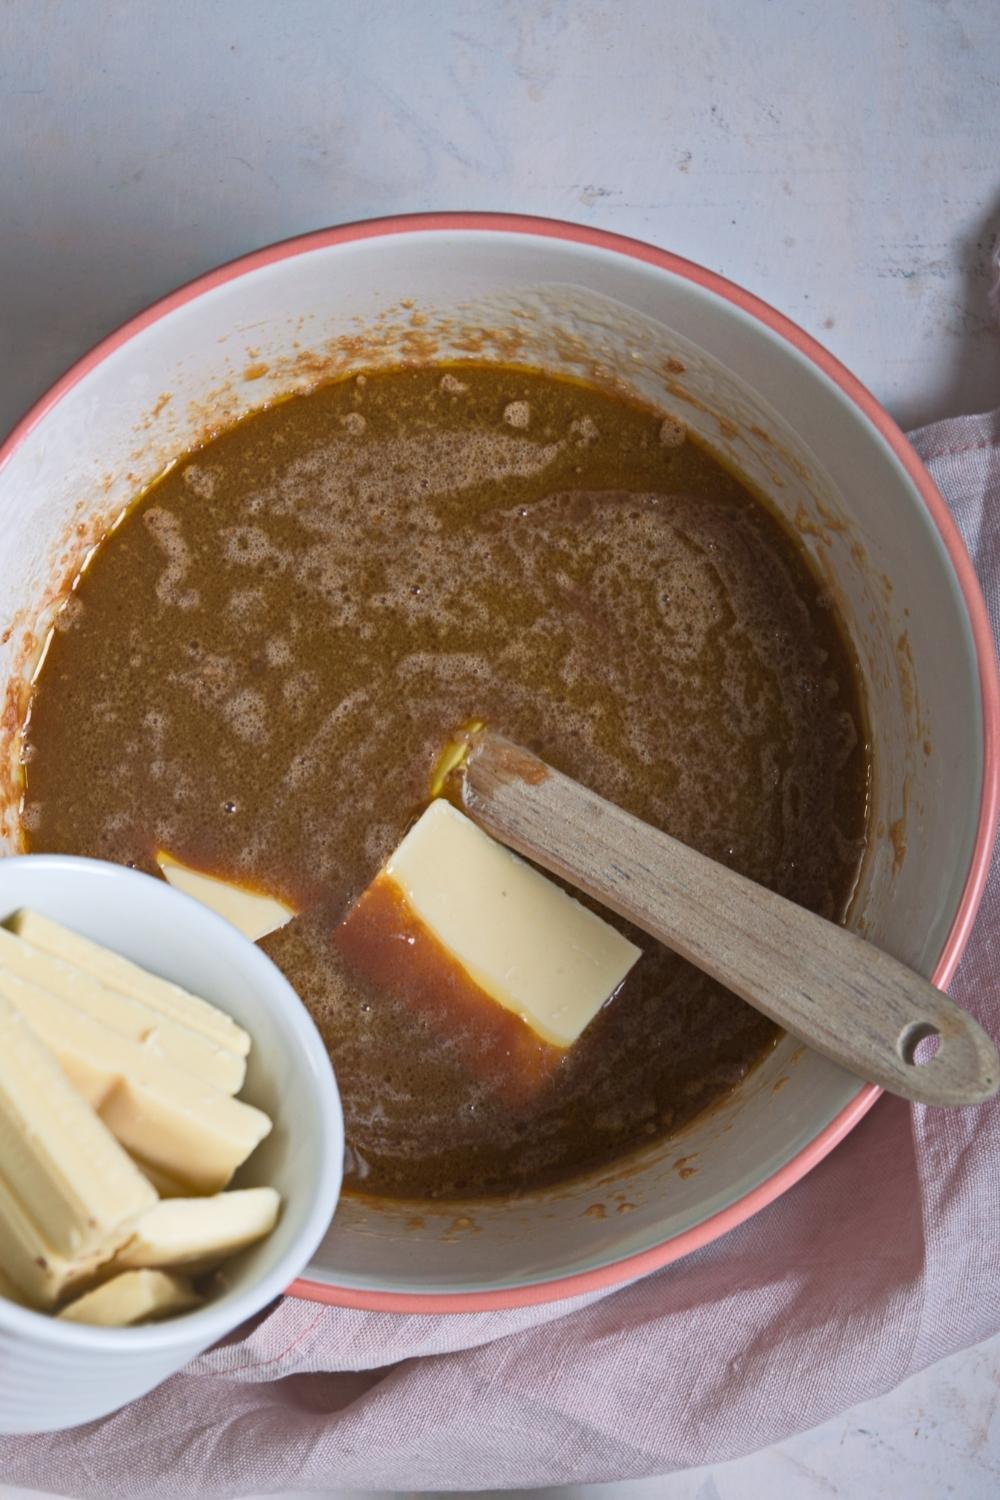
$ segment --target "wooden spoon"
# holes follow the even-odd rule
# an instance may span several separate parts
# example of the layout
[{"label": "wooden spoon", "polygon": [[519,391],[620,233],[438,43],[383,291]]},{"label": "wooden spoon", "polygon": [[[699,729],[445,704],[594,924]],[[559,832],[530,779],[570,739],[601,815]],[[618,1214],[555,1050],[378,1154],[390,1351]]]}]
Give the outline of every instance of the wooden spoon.
[{"label": "wooden spoon", "polygon": [[[491,732],[478,729],[468,735],[465,752],[453,774],[462,805],[472,819],[500,841],[591,896],[677,952],[807,1044],[851,1072],[909,1100],[936,1105],[972,1105],[990,1098],[1000,1086],[1000,1061],[994,1044],[973,1019],[926,979],[866,941],[719,864],[644,823],[548,766],[534,754]],[[937,1036],[937,1052],[925,1063],[914,1062],[919,1041]]]}]

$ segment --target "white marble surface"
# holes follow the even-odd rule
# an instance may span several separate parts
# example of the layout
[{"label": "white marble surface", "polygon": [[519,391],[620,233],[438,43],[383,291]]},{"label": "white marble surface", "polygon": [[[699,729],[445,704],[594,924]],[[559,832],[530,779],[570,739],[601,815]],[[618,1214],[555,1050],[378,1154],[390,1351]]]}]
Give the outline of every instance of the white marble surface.
[{"label": "white marble surface", "polygon": [[[0,24],[0,430],[97,337],[173,285],[243,250],[330,222],[425,208],[487,208],[556,215],[644,237],[720,270],[765,297],[824,340],[907,425],[1000,402],[1000,346],[988,311],[988,249],[1000,225],[1000,19],[996,0],[674,0],[4,0]],[[763,1495],[987,1499],[1000,1492],[1000,1339],[920,1375],[897,1392],[753,1458],[616,1490],[672,1500],[752,1500]]]},{"label": "white marble surface", "polygon": [[246,249],[333,221],[434,207],[516,210],[562,216],[648,238],[732,276],[820,335],[908,424],[987,405],[1000,387],[1000,360],[986,305],[988,244],[1000,224],[1000,47],[996,0],[679,0],[291,0],[7,0],[0,8],[0,260],[1,428],[86,345],[167,288]]}]

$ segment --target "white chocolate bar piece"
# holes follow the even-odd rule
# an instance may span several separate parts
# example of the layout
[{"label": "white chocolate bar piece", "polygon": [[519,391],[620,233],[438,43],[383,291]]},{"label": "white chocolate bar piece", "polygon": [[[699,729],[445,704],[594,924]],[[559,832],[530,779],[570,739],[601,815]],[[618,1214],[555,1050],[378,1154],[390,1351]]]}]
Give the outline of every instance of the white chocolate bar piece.
[{"label": "white chocolate bar piece", "polygon": [[126,1271],[69,1303],[56,1315],[61,1320],[105,1327],[125,1327],[187,1311],[200,1305],[202,1300],[185,1279],[156,1270],[141,1269]]},{"label": "white chocolate bar piece", "polygon": [[123,1036],[141,1044],[154,1054],[229,1094],[237,1094],[245,1079],[246,1058],[226,1049],[200,1031],[194,1029],[129,994],[109,988],[86,971],[35,946],[8,929],[0,925],[0,968],[54,994]]},{"label": "white chocolate bar piece", "polygon": [[0,969],[0,993],[21,1013],[38,1038],[51,1049],[70,1081],[139,1164],[148,1163],[195,1193],[214,1193],[224,1188],[237,1168],[272,1128],[267,1114],[211,1087],[150,1053],[142,1045],[114,1032],[62,999]]},{"label": "white chocolate bar piece", "polygon": [[157,1201],[155,1191],[60,1069],[56,1060],[41,1043],[18,1011],[0,994],[0,1267],[28,1301],[39,1306],[53,1305],[79,1263],[95,1264],[109,1257],[128,1236],[137,1218]]},{"label": "white chocolate bar piece", "polygon": [[115,1255],[114,1264],[118,1267],[182,1268],[187,1274],[197,1274],[216,1267],[223,1260],[270,1233],[277,1220],[281,1196],[272,1188],[267,1186],[229,1191],[211,1197],[176,1199],[159,1203],[138,1221],[133,1235]]},{"label": "white chocolate bar piece", "polygon": [[15,913],[5,924],[14,932],[37,947],[83,969],[108,987],[137,999],[210,1038],[220,1047],[245,1058],[251,1048],[249,1035],[218,1007],[151,973],[121,956],[40,914],[26,908]]},{"label": "white chocolate bar piece", "polygon": [[162,849],[156,856],[157,863],[168,883],[205,905],[227,920],[252,941],[256,941],[286,925],[298,913],[278,898],[239,885],[187,866]]}]

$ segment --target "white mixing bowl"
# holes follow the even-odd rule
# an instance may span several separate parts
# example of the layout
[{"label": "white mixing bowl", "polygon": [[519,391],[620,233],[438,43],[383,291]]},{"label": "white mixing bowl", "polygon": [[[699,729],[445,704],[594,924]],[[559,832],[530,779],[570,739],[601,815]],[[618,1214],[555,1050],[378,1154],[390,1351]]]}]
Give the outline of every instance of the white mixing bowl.
[{"label": "white mixing bowl", "polygon": [[[0,659],[7,687],[5,765],[13,754],[30,671],[52,615],[88,549],[138,490],[204,435],[275,396],[346,370],[407,359],[496,357],[617,384],[675,412],[707,445],[761,488],[796,529],[843,610],[864,675],[874,744],[873,839],[852,912],[852,926],[944,984],[962,951],[985,879],[997,810],[998,690],[991,636],[974,575],[944,504],[909,445],[874,399],[818,345],[773,310],[711,273],[647,245],[565,223],[461,213],[386,220],[328,230],[269,248],[210,274],[164,300],[114,334],[65,376],[17,428],[0,456],[0,619],[11,624]],[[650,1270],[717,1236],[775,1198],[823,1157],[872,1105],[877,1092],[787,1039],[726,1103],[690,1126],[676,1142],[584,1182],[516,1199],[435,1210],[367,1205],[348,1196],[295,1292],[339,1304],[400,1311],[469,1310],[566,1297]],[[17,781],[11,769],[0,805],[7,849],[18,848]]]}]

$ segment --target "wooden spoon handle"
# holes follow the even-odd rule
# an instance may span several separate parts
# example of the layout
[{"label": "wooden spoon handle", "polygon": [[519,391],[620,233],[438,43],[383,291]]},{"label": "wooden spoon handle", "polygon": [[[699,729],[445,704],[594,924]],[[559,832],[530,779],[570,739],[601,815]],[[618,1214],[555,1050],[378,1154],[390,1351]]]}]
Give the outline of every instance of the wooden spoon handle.
[{"label": "wooden spoon handle", "polygon": [[[991,1097],[1000,1085],[1000,1063],[995,1046],[975,1021],[932,984],[868,942],[700,854],[632,816],[558,772],[531,753],[490,732],[474,734],[458,780],[463,806],[474,820],[502,842],[582,890],[680,954],[803,1041],[853,1073],[907,1099],[934,1105],[972,1105]],[[938,1036],[938,1050],[927,1063],[914,1064],[914,1051],[921,1038]]]}]

